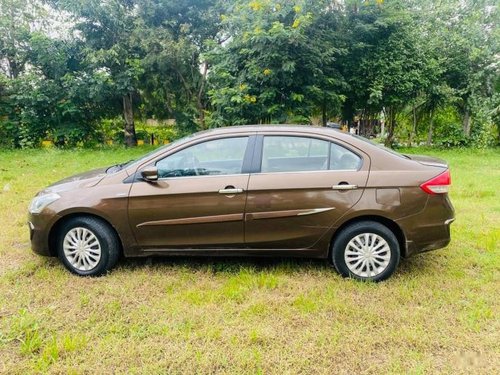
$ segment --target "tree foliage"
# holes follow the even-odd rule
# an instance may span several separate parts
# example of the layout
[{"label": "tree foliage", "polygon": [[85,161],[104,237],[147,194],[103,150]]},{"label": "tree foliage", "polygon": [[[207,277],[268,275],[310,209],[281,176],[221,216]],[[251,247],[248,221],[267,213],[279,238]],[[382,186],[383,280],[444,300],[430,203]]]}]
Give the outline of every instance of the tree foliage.
[{"label": "tree foliage", "polygon": [[494,0],[453,0],[442,2],[427,0],[313,0],[5,0],[0,0],[0,141],[4,146],[27,147],[38,145],[41,139],[50,138],[60,145],[85,144],[100,141],[103,135],[100,127],[104,119],[122,118],[122,139],[130,146],[136,144],[135,120],[151,118],[159,120],[173,119],[183,133],[210,127],[256,123],[326,123],[331,120],[342,121],[350,127],[360,121],[376,121],[385,125],[385,141],[389,145],[399,141],[438,143],[445,145],[487,145],[498,142],[500,97],[499,82],[499,6]]},{"label": "tree foliage", "polygon": [[209,93],[213,107],[212,120],[216,126],[235,124],[297,121],[308,122],[319,108],[326,110],[324,103],[334,105],[340,101],[340,89],[343,84],[343,79],[338,72],[335,61],[340,52],[332,42],[331,37],[324,38],[323,19],[315,19],[313,15],[321,12],[325,2],[314,3],[303,1],[263,1],[236,2],[224,17],[223,32],[227,38],[227,42],[214,48],[210,54],[212,70],[209,79],[211,89]]}]

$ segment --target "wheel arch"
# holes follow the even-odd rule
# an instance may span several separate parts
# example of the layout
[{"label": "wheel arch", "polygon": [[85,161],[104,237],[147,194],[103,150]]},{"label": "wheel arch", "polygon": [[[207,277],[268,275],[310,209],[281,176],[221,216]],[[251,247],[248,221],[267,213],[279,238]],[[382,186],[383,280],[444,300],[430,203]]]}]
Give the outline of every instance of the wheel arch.
[{"label": "wheel arch", "polygon": [[350,219],[341,224],[335,231],[330,242],[330,246],[328,252],[328,258],[331,259],[331,254],[334,242],[337,236],[341,233],[343,229],[352,224],[364,221],[372,221],[377,222],[385,226],[394,233],[398,241],[402,258],[403,257],[407,257],[407,253],[406,238],[404,233],[400,226],[394,221],[386,217],[378,215],[362,215]]},{"label": "wheel arch", "polygon": [[83,212],[72,212],[74,213],[69,213],[59,218],[52,226],[49,232],[48,240],[49,246],[49,250],[50,256],[57,256],[57,249],[56,247],[57,239],[61,226],[69,220],[78,217],[88,217],[96,219],[101,221],[108,225],[115,235],[118,240],[120,247],[120,253],[123,254],[123,243],[120,235],[114,226],[107,219],[102,216],[93,213]]}]

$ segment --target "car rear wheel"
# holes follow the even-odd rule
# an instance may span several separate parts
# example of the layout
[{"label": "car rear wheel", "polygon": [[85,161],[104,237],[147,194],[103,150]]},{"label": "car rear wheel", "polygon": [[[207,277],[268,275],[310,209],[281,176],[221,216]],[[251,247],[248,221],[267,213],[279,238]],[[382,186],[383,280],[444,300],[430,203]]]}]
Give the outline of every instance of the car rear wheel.
[{"label": "car rear wheel", "polygon": [[114,266],[119,259],[120,251],[120,245],[117,237],[113,229],[105,222],[96,218],[90,217],[76,217],[67,221],[61,226],[57,244],[58,256],[66,268],[73,273],[83,276],[98,276],[104,274]]},{"label": "car rear wheel", "polygon": [[331,259],[337,271],[344,277],[351,277],[359,280],[374,281],[381,281],[386,279],[392,275],[398,266],[400,258],[400,250],[398,240],[392,231],[382,224],[374,221],[362,221],[350,225],[345,228],[336,236],[332,245]]}]

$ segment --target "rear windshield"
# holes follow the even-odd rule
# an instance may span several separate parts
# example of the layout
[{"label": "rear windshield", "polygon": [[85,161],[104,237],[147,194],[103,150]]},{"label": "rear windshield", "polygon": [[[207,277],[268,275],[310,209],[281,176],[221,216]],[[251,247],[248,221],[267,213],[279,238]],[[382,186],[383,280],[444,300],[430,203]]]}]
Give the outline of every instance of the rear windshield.
[{"label": "rear windshield", "polygon": [[401,158],[409,159],[409,157],[403,154],[397,152],[387,147],[382,144],[375,142],[362,136],[348,133],[346,133],[357,139],[365,142],[375,146]]}]

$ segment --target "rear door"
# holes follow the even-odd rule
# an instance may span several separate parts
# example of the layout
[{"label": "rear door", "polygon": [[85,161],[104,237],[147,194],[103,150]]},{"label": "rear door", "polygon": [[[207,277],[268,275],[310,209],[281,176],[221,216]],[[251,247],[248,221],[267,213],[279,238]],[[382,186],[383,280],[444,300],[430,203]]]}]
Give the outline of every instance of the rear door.
[{"label": "rear door", "polygon": [[370,165],[370,161],[367,155],[347,145],[324,138],[308,135],[262,134],[257,139],[254,163],[260,166],[259,172],[251,174],[249,179],[246,212],[245,241],[248,247],[258,249],[306,249],[313,246],[318,239],[348,210],[361,198],[367,181]]},{"label": "rear door", "polygon": [[139,246],[150,250],[193,248],[236,248],[244,245],[244,211],[249,174],[245,170],[245,160],[250,160],[253,150],[253,138],[245,135],[206,140],[186,147],[155,162],[158,169],[159,180],[155,182],[138,181],[134,182],[129,195],[129,221]]}]

